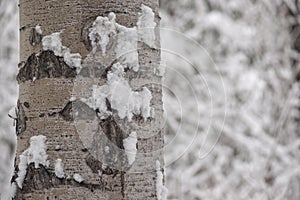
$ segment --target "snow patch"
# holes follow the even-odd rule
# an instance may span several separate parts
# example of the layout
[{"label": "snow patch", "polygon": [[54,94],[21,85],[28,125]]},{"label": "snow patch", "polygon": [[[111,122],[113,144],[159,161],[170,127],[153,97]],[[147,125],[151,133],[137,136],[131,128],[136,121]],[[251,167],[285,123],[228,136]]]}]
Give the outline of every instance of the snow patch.
[{"label": "snow patch", "polygon": [[110,151],[110,150],[109,146],[105,146],[105,150],[104,148],[105,152],[106,153],[108,154]]},{"label": "snow patch", "polygon": [[123,145],[125,149],[125,151],[128,161],[129,165],[132,165],[135,160],[136,155],[137,151],[136,147],[137,141],[137,136],[136,132],[132,132],[126,139],[123,139]]},{"label": "snow patch", "polygon": [[150,47],[155,48],[155,33],[154,28],[156,27],[156,23],[154,21],[155,15],[151,8],[143,5],[141,7],[142,12],[141,12],[137,23],[137,27],[128,28],[119,24],[115,22],[116,17],[114,13],[110,13],[107,17],[98,16],[93,23],[89,33],[89,37],[91,41],[92,49],[92,53],[95,54],[98,49],[101,49],[103,57],[106,53],[107,47],[111,39],[115,36],[117,37],[117,43],[115,49],[114,49],[118,60],[123,66],[136,71],[140,70],[139,69],[137,46],[139,40],[145,43]]},{"label": "snow patch", "polygon": [[73,176],[74,180],[79,183],[83,182],[85,180],[78,174],[76,172]]},{"label": "snow patch", "polygon": [[106,51],[106,48],[109,42],[111,36],[116,35],[116,30],[115,15],[114,13],[110,13],[108,17],[106,17],[98,16],[94,22],[93,23],[92,28],[90,28],[89,38],[90,38],[92,46],[92,52],[94,53],[96,52],[98,47],[100,47],[103,55],[105,55]]},{"label": "snow patch", "polygon": [[118,114],[121,119],[125,118],[127,116],[128,120],[131,121],[133,114],[142,115],[144,119],[148,118],[150,115],[150,102],[152,98],[152,94],[147,87],[143,87],[141,91],[137,92],[132,90],[128,82],[124,77],[124,68],[121,64],[117,63],[112,67],[112,71],[109,72],[107,76],[110,93],[109,100],[110,98],[111,106],[112,108],[118,111]]},{"label": "snow patch", "polygon": [[110,13],[108,17],[98,16],[90,29],[89,37],[91,41],[92,47],[92,53],[96,53],[97,49],[101,49],[103,55],[105,55],[107,50],[107,46],[110,40],[113,36],[117,36],[117,43],[115,48],[115,52],[118,59],[120,63],[133,70],[137,72],[139,68],[137,46],[138,40],[138,36],[136,27],[128,28],[119,24],[115,22],[115,17],[116,17],[114,13]]},{"label": "snow patch", "polygon": [[47,157],[48,157],[46,153],[47,147],[45,143],[46,141],[46,137],[42,135],[37,135],[39,136],[35,136],[31,137],[30,141],[30,145],[28,149],[23,152],[20,156],[20,160],[19,167],[18,176],[16,180],[17,184],[18,184],[19,188],[21,188],[27,172],[27,168],[29,164],[34,163],[35,167],[35,168],[39,168],[40,164],[47,167],[49,166],[49,161],[47,161]]},{"label": "snow patch", "polygon": [[112,67],[111,71],[108,72],[107,78],[108,80],[106,85],[101,86],[93,85],[93,94],[91,98],[84,100],[85,103],[94,109],[99,109],[99,114],[100,118],[104,119],[113,113],[107,111],[106,100],[107,98],[110,103],[112,108],[118,112],[118,116],[123,120],[126,116],[128,119],[128,121],[131,121],[134,114],[137,115],[142,115],[145,121],[150,115],[150,109],[151,111],[150,103],[152,96],[151,92],[147,87],[143,87],[141,91],[133,91],[130,86],[128,82],[124,77],[125,73],[124,68],[120,63],[115,63]]},{"label": "snow patch", "polygon": [[8,114],[11,118],[16,119],[17,119],[17,114],[18,110],[17,112],[17,107],[13,106],[9,111]]},{"label": "snow patch", "polygon": [[135,70],[133,71],[138,71],[139,67],[138,58],[137,46],[138,40],[137,30],[136,27],[130,28],[125,27],[120,25],[117,25],[118,29],[118,37],[117,44],[115,50],[117,58],[121,64],[125,65],[129,68]]},{"label": "snow patch", "polygon": [[111,112],[107,110],[106,99],[108,97],[109,93],[109,89],[108,85],[99,86],[97,85],[93,85],[92,90],[92,97],[91,97],[87,99],[83,99],[81,100],[87,104],[87,105],[95,110],[98,109],[99,111],[98,115],[101,119],[105,119],[112,114]]},{"label": "snow patch", "polygon": [[38,34],[42,35],[42,30],[40,25],[36,25],[35,30]]},{"label": "snow patch", "polygon": [[42,40],[43,51],[44,50],[49,50],[53,51],[56,56],[60,56],[60,58],[63,54],[62,53],[62,46],[63,48],[62,41],[60,35],[62,33],[58,32],[55,32],[50,35],[44,36]]},{"label": "snow patch", "polygon": [[60,145],[56,145],[55,148],[56,151],[61,150],[61,146]]},{"label": "snow patch", "polygon": [[57,159],[55,165],[55,175],[59,178],[63,178],[65,177],[64,174],[62,163],[62,159]]},{"label": "snow patch", "polygon": [[158,66],[154,68],[154,73],[155,75],[163,77],[166,71],[166,63],[165,62],[161,62]]},{"label": "snow patch", "polygon": [[156,164],[156,169],[157,175],[156,186],[157,200],[166,200],[167,198],[168,189],[164,186],[163,181],[163,173],[161,171],[160,163],[157,159]]},{"label": "snow patch", "polygon": [[80,68],[81,66],[81,55],[78,53],[71,53],[70,49],[62,45],[62,41],[60,36],[61,32],[55,32],[50,35],[44,36],[42,40],[43,51],[44,50],[48,50],[53,51],[56,56],[63,57],[65,62],[69,67],[74,68]]},{"label": "snow patch", "polygon": [[156,48],[155,41],[155,31],[156,23],[154,22],[155,16],[155,15],[151,8],[147,6],[143,5],[141,7],[142,12],[140,13],[139,14],[139,18],[137,24],[138,30],[138,34],[139,40],[145,43],[149,46],[153,48]]}]

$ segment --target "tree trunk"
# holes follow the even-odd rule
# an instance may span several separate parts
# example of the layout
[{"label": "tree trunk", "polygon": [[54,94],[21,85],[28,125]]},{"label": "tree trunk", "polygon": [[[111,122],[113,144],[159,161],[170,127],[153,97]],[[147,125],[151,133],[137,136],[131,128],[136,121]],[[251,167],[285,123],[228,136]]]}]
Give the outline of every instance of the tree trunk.
[{"label": "tree trunk", "polygon": [[18,137],[18,146],[13,180],[16,184],[16,194],[14,199],[117,199],[164,199],[166,190],[163,186],[163,155],[161,150],[163,146],[162,94],[161,77],[154,72],[160,64],[159,20],[157,0],[144,1],[112,0],[78,0],[74,1],[60,0],[20,0],[20,67],[18,76],[19,88],[18,113],[16,130]]}]

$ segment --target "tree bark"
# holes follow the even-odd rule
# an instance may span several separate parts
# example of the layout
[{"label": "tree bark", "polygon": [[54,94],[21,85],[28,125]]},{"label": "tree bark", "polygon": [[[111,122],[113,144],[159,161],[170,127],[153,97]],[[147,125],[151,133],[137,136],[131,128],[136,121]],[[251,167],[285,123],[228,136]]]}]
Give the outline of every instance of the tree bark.
[{"label": "tree bark", "polygon": [[[163,173],[163,158],[162,154],[163,142],[163,119],[161,77],[155,75],[154,70],[160,64],[158,4],[157,0],[138,0],[134,1],[124,0],[78,0],[74,1],[60,0],[20,0],[20,67],[18,77],[19,91],[17,127],[18,143],[14,181],[20,178],[24,165],[21,156],[28,155],[24,179],[21,186],[16,183],[17,189],[14,199],[110,199],[114,200],[127,199],[161,199],[161,195],[157,193],[158,171]],[[137,23],[142,4],[152,9],[155,15],[155,24],[156,48],[151,47],[142,41],[138,41],[138,56],[139,70],[135,71],[130,68],[125,69],[124,76],[133,90],[139,92],[146,86],[150,91],[152,96],[150,104],[151,109],[155,110],[150,117],[144,117],[139,114],[134,114],[131,121],[118,115],[118,111],[112,108],[110,100],[106,98],[106,109],[112,113],[109,117],[99,118],[99,110],[93,108],[80,99],[90,97],[94,85],[107,85],[108,74],[118,59],[111,49],[116,47],[114,38],[110,38],[110,42],[107,46],[106,56],[98,52],[92,53],[91,41],[88,34],[97,16],[106,17],[112,12],[116,14],[116,23],[126,27],[134,27]],[[62,55],[58,55],[53,51],[43,49],[42,38],[59,31],[63,46],[68,47],[71,53],[79,53],[81,57],[81,71],[68,64]],[[33,155],[30,148],[34,148],[33,136],[45,136],[47,162],[41,163],[29,162]],[[137,152],[133,164],[126,155],[124,140],[130,137],[132,132],[136,132],[137,136],[136,148]],[[56,164],[59,159],[62,163],[64,175],[59,176],[56,171]],[[107,156],[105,147],[112,151]],[[37,24],[41,27],[42,33],[36,28]],[[43,153],[42,149],[38,149],[39,155]],[[80,181],[75,175],[80,175]]]}]

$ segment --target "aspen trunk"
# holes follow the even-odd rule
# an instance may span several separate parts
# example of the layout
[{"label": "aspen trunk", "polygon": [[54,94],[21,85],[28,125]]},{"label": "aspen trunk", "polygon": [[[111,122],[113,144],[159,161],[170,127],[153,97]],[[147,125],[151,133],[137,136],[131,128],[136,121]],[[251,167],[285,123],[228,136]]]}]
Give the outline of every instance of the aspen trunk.
[{"label": "aspen trunk", "polygon": [[[16,183],[16,195],[14,199],[96,199],[163,199],[165,188],[160,186],[163,181],[163,155],[161,150],[163,146],[162,93],[161,78],[155,74],[155,70],[160,64],[159,21],[157,0],[144,1],[112,0],[78,0],[74,1],[60,0],[20,0],[20,67],[18,76],[19,90],[17,129],[18,143],[15,172],[13,179]],[[137,49],[126,49],[136,51],[132,58],[124,56],[120,58],[119,46],[128,44],[121,41],[124,30],[131,30],[138,39],[132,38],[125,40],[134,46],[133,41],[137,40]],[[133,109],[124,104],[122,98],[127,97],[131,100],[131,95],[136,95],[132,100],[144,103]],[[105,96],[98,107],[88,102],[95,94]],[[148,19],[143,17],[151,16],[154,12],[154,27],[146,28]],[[151,31],[155,34],[154,43],[148,42]],[[105,93],[101,89],[117,86]],[[136,54],[139,63],[132,63]],[[150,99],[149,106],[145,104]]]}]

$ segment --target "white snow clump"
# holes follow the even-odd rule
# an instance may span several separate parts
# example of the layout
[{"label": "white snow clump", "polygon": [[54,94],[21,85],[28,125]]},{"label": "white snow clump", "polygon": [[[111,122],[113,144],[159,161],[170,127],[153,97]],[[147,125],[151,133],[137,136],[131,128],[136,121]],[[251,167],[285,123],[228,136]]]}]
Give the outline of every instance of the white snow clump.
[{"label": "white snow clump", "polygon": [[137,23],[139,40],[145,43],[149,46],[153,48],[156,48],[155,41],[155,32],[154,28],[156,27],[156,23],[154,22],[155,16],[155,15],[151,8],[147,6],[143,5],[141,7],[142,11],[143,12],[139,13],[139,18]]},{"label": "white snow clump", "polygon": [[135,160],[136,155],[137,151],[136,147],[137,141],[137,136],[136,132],[131,132],[131,133],[127,138],[123,139],[123,143],[125,150],[126,155],[128,160],[129,165],[132,165]]},{"label": "white snow clump", "polygon": [[46,137],[42,135],[37,135],[39,136],[35,136],[31,137],[30,141],[30,145],[28,149],[27,149],[20,155],[20,159],[18,175],[16,181],[20,189],[21,188],[26,175],[27,171],[26,171],[29,164],[34,163],[35,168],[39,168],[39,164],[48,167],[49,165],[49,161],[47,161],[47,152],[46,154],[47,147],[45,143],[46,141]]},{"label": "white snow clump", "polygon": [[108,80],[106,85],[101,86],[93,85],[93,96],[85,101],[91,108],[95,109],[99,108],[99,116],[104,119],[108,117],[112,113],[108,111],[107,112],[106,99],[107,98],[111,104],[111,108],[118,111],[118,115],[121,119],[128,118],[128,121],[131,121],[134,114],[137,115],[142,115],[145,121],[150,115],[150,109],[151,111],[150,103],[152,96],[151,92],[147,87],[143,87],[141,91],[133,91],[130,86],[128,82],[124,77],[124,67],[119,63],[115,63],[112,67],[111,71],[108,72],[107,78]]},{"label": "white snow clump", "polygon": [[164,186],[163,181],[163,173],[161,171],[160,167],[160,163],[157,159],[156,164],[156,169],[157,175],[156,186],[157,200],[166,200],[167,198],[168,189]]},{"label": "white snow clump", "polygon": [[85,180],[78,174],[76,172],[73,176],[74,180],[79,183],[83,182]]},{"label": "white snow clump", "polygon": [[57,159],[55,165],[55,175],[59,178],[63,178],[65,177],[64,174],[62,163],[62,159]]},{"label": "white snow clump", "polygon": [[71,53],[70,49],[62,45],[62,41],[60,36],[61,32],[55,32],[50,35],[44,36],[42,40],[43,51],[44,50],[48,50],[53,51],[56,56],[58,56],[63,57],[65,62],[69,67],[74,68],[80,68],[81,66],[81,55],[78,53]]}]

